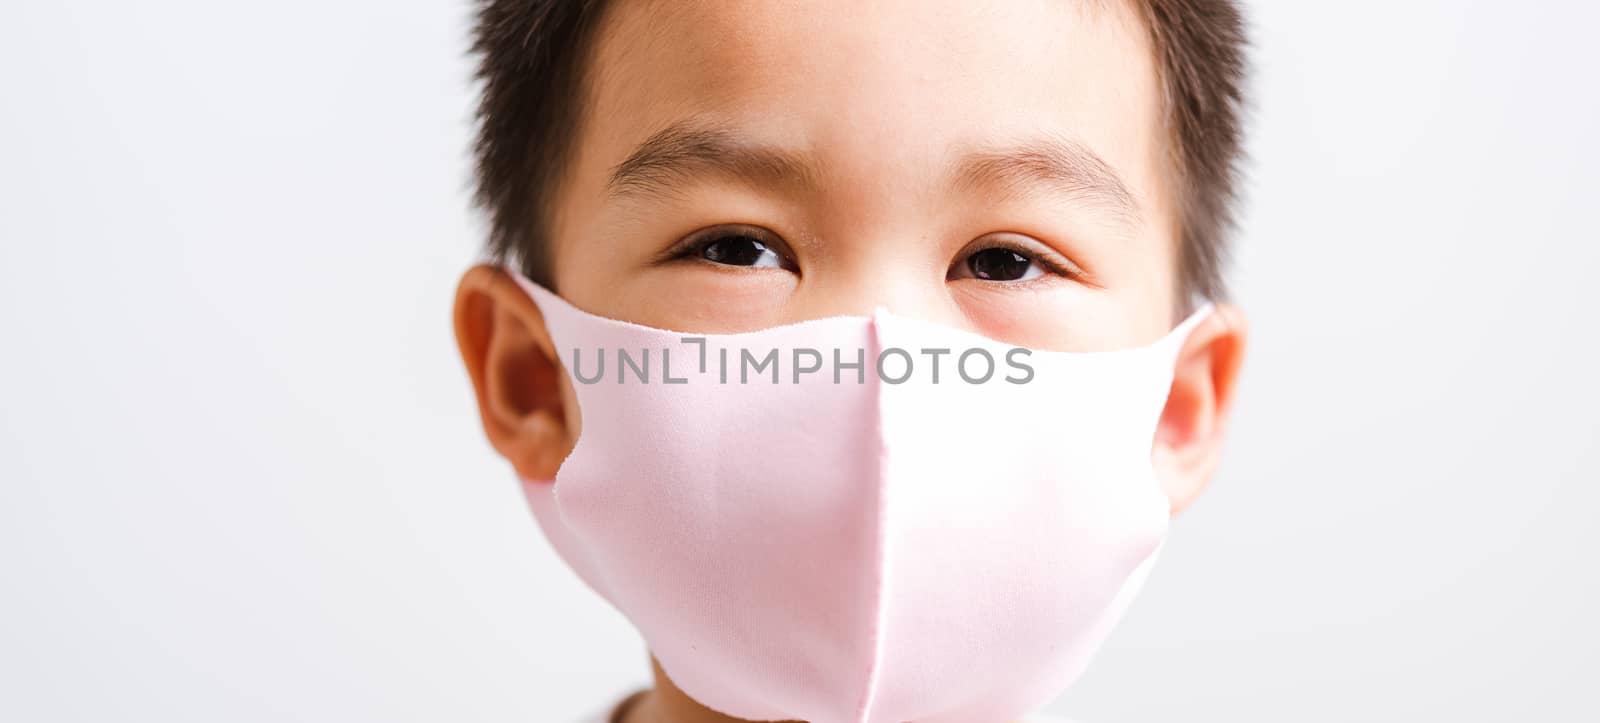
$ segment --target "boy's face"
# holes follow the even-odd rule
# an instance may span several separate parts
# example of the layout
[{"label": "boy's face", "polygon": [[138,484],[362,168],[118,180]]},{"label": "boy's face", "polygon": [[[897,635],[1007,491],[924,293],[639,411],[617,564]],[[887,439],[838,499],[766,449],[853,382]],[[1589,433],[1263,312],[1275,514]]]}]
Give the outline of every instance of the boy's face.
[{"label": "boy's face", "polygon": [[[1095,351],[1147,344],[1171,330],[1179,304],[1174,176],[1155,61],[1145,25],[1128,4],[1049,0],[975,4],[950,0],[701,1],[617,0],[601,20],[570,164],[550,212],[548,263],[556,292],[592,314],[683,332],[731,333],[834,315],[869,315],[877,306],[1043,351]],[[524,479],[549,480],[572,449],[583,423],[540,313],[515,282],[491,266],[469,271],[456,295],[456,331],[490,441]],[[1216,469],[1245,340],[1245,322],[1237,309],[1221,303],[1186,339],[1152,449],[1152,463],[1175,513],[1196,498]]]},{"label": "boy's face", "polygon": [[[592,314],[683,332],[730,333],[834,315],[867,315],[879,307],[1044,351],[1090,351],[1145,345],[1171,330],[1179,304],[1173,153],[1162,117],[1161,89],[1147,28],[1130,5],[1060,0],[975,3],[940,0],[693,1],[616,0],[603,18],[587,66],[588,88],[566,173],[550,208],[546,262],[557,293]],[[490,441],[525,480],[552,480],[582,431],[574,393],[538,308],[505,273],[483,265],[468,272],[457,295],[456,330]],[[1193,501],[1215,470],[1244,343],[1243,318],[1225,303],[1186,336],[1152,447],[1152,466],[1175,513]],[[667,684],[661,705],[707,714]]]},{"label": "boy's face", "polygon": [[1145,344],[1170,329],[1178,305],[1173,177],[1154,58],[1144,24],[1126,4],[1044,0],[990,4],[937,0],[786,2],[751,0],[738,2],[618,1],[605,18],[588,65],[589,87],[571,164],[552,210],[550,260],[555,287],[573,304],[593,313],[663,328],[710,333],[749,330],[828,315],[869,314],[875,306],[1040,349],[1085,351]]}]

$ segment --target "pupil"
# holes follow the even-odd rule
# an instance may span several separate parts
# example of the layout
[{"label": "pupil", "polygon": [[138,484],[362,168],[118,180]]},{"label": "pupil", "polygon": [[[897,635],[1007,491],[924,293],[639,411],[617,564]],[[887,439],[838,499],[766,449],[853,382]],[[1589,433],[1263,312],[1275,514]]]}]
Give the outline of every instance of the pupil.
[{"label": "pupil", "polygon": [[756,264],[767,250],[763,244],[747,236],[732,236],[717,240],[707,245],[702,252],[704,258],[717,263],[740,266],[751,266]]},{"label": "pupil", "polygon": [[968,266],[976,278],[988,280],[1007,281],[1023,278],[1030,265],[1030,260],[1026,257],[1006,248],[991,248],[976,253],[969,257]]}]

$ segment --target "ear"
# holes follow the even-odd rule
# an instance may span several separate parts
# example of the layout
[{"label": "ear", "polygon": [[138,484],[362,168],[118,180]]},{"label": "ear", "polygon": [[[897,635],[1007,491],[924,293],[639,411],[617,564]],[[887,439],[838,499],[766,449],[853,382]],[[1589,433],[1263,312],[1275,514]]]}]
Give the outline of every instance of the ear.
[{"label": "ear", "polygon": [[1226,424],[1235,394],[1236,382],[1246,349],[1247,323],[1241,310],[1231,305],[1218,304],[1212,314],[1194,328],[1180,351],[1169,396],[1158,426],[1152,453],[1152,461],[1173,515],[1179,514],[1191,504],[1205,488],[1218,467],[1224,440]]},{"label": "ear", "polygon": [[481,264],[469,270],[459,284],[455,300],[454,321],[457,343],[475,391],[484,430],[492,446],[512,464],[519,477],[526,480],[550,480],[573,447],[578,431],[575,397],[546,328],[542,313],[523,290],[503,269]]}]

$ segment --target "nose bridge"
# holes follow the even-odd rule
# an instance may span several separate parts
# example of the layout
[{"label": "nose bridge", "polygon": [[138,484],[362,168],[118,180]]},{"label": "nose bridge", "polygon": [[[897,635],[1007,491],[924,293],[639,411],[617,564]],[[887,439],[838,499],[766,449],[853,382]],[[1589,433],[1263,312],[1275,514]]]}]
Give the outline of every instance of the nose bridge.
[{"label": "nose bridge", "polygon": [[956,308],[946,289],[946,269],[940,265],[931,240],[912,234],[896,237],[891,233],[853,239],[843,245],[850,249],[835,256],[825,268],[817,269],[817,280],[809,291],[808,316],[872,316],[882,308],[900,316],[950,323],[955,321]]}]

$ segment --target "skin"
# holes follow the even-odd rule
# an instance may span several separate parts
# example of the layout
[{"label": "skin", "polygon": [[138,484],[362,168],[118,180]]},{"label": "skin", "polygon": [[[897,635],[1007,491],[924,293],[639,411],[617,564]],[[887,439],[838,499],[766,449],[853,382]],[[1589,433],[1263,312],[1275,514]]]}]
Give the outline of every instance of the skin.
[{"label": "skin", "polygon": [[[1109,350],[1153,342],[1179,321],[1174,180],[1154,58],[1144,26],[1135,11],[1118,3],[1079,4],[1062,0],[996,4],[934,0],[721,2],[622,0],[607,12],[589,62],[591,75],[573,159],[551,208],[553,286],[566,300],[591,313],[674,330],[711,333],[746,331],[822,316],[869,313],[878,306],[1032,348],[1073,351]],[[551,479],[582,430],[573,395],[537,308],[503,271],[480,265],[464,275],[456,301],[456,330],[487,434],[494,448],[526,479]],[[1175,514],[1192,503],[1216,470],[1245,341],[1245,317],[1223,303],[1190,336],[1180,354],[1169,400],[1152,447],[1152,459]],[[627,714],[628,723],[731,722],[682,693],[652,660],[656,685]],[[721,162],[656,144],[657,155],[640,157],[642,143],[674,135],[725,151]]]}]

